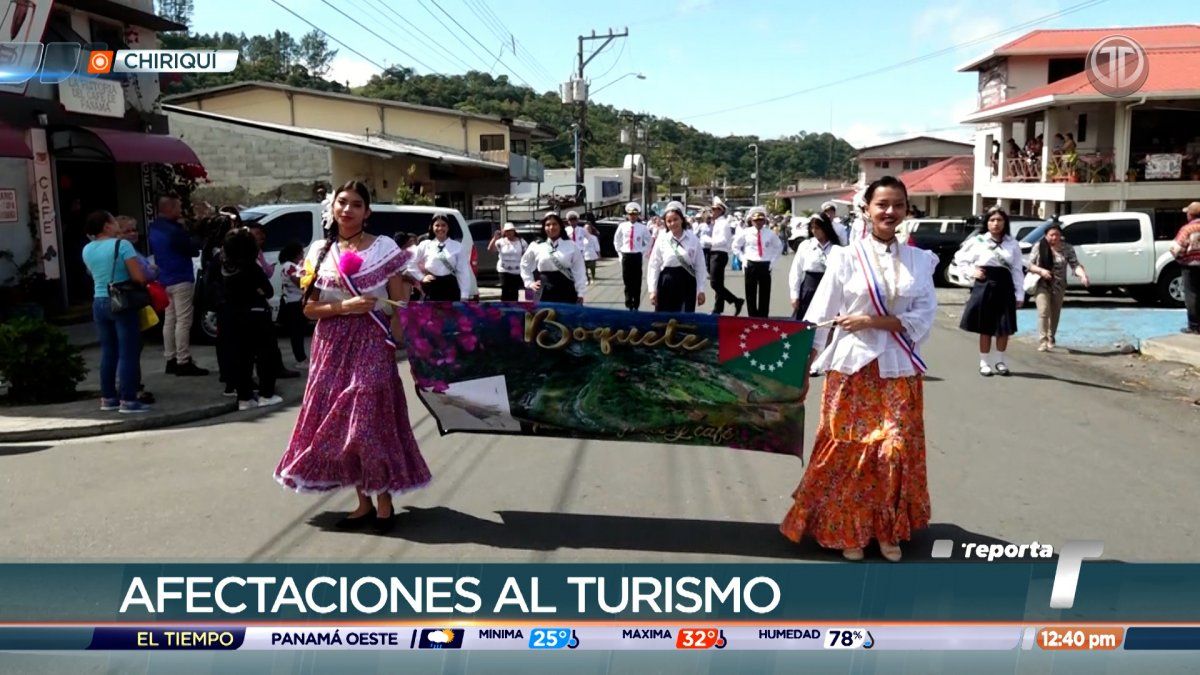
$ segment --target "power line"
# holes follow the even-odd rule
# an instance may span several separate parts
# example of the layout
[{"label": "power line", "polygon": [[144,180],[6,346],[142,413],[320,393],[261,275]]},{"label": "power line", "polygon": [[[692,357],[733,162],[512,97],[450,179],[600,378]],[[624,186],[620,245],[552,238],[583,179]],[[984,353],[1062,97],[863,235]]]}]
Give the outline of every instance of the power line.
[{"label": "power line", "polygon": [[525,66],[529,68],[535,77],[540,77],[552,84],[551,89],[553,89],[554,78],[545,73],[538,65],[530,61],[528,57],[522,55],[517,48],[518,43],[514,35],[510,33],[506,35],[503,28],[497,26],[496,21],[492,19],[470,0],[463,0],[464,4],[501,43],[501,56],[506,45],[512,54]]},{"label": "power line", "polygon": [[[434,74],[440,74],[436,69],[421,61],[386,38],[380,35],[327,0],[320,0],[325,4],[341,15],[369,33],[390,46],[416,63],[424,67]],[[277,0],[271,0],[277,4]]]},{"label": "power line", "polygon": [[488,60],[487,57],[482,57],[463,40],[456,31],[449,26],[425,4],[423,0],[418,0],[418,2],[425,11],[432,17],[464,47],[473,56],[483,64],[482,71],[489,73],[490,69],[487,65]]},{"label": "power line", "polygon": [[1106,0],[1089,0],[1062,10],[971,40],[960,43],[913,58],[869,71],[762,100],[739,105],[714,111],[692,115],[681,118],[685,120],[717,115],[776,102],[801,95],[887,72],[944,55],[965,47],[988,41],[994,38],[1076,12],[1108,1]]},{"label": "power line", "polygon": [[[422,34],[417,26],[380,0],[365,0],[386,20],[409,35],[416,41],[421,43],[422,47],[434,53],[441,53],[457,62],[462,67],[464,72],[471,71],[472,67],[449,50],[443,50],[432,41]],[[384,9],[411,26],[411,29],[401,25],[394,19],[384,13]]]},{"label": "power line", "polygon": [[622,41],[622,46],[613,62],[605,72],[598,76],[592,79],[592,81],[597,81],[608,75],[617,66],[625,52],[628,42],[629,42],[627,37],[626,39]]},{"label": "power line", "polygon": [[357,55],[369,63],[377,67],[382,71],[386,71],[387,67],[380,64],[376,61],[343,42],[322,29],[304,17],[287,7],[277,0],[270,0],[275,4],[329,39],[344,48]]},{"label": "power line", "polygon": [[504,20],[499,17],[497,13],[492,11],[492,7],[487,4],[487,0],[474,0],[500,27],[500,28],[510,39],[517,46],[513,53],[517,53],[519,49],[526,54],[526,64],[532,63],[535,70],[541,73],[541,76],[552,82],[557,82],[557,79],[542,65],[540,60],[522,44],[520,39],[504,24]]},{"label": "power line", "polygon": [[[489,51],[487,46],[480,41],[453,16],[442,7],[437,0],[430,0],[432,3],[469,37],[477,44],[487,52]],[[509,66],[497,55],[495,62],[502,66],[528,87],[536,91],[536,87],[530,84],[514,69]]]}]

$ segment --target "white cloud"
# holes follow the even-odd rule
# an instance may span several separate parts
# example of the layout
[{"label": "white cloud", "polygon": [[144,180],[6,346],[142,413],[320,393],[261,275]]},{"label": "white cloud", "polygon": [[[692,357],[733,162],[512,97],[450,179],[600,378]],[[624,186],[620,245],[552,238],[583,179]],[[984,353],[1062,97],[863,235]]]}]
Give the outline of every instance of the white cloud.
[{"label": "white cloud", "polygon": [[913,36],[919,40],[936,39],[938,43],[958,44],[979,40],[981,42],[962,48],[981,55],[1004,43],[1012,40],[1044,25],[1030,26],[1002,35],[994,35],[1008,28],[1054,13],[1060,9],[1060,0],[1018,0],[998,5],[1004,11],[994,14],[989,14],[963,0],[949,3],[938,3],[927,7],[915,17],[912,28]]},{"label": "white cloud", "polygon": [[339,53],[332,61],[326,79],[336,81],[353,87],[365,85],[372,76],[380,72],[378,67],[360,58]]}]

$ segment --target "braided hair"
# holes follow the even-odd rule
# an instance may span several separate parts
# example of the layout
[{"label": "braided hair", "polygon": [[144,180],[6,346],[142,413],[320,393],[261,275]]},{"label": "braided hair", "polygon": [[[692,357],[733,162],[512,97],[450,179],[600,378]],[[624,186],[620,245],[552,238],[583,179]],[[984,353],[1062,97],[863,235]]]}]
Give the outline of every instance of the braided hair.
[{"label": "braided hair", "polygon": [[[344,192],[354,192],[363,200],[365,207],[370,208],[370,190],[364,183],[354,180],[350,180],[334,191],[334,202]],[[336,222],[331,222],[324,243],[324,247],[317,258],[314,268],[314,274],[318,274],[321,267],[326,257],[336,242],[338,235],[338,227]],[[313,282],[306,288],[301,300],[302,307],[308,302],[316,287],[315,277]]]}]

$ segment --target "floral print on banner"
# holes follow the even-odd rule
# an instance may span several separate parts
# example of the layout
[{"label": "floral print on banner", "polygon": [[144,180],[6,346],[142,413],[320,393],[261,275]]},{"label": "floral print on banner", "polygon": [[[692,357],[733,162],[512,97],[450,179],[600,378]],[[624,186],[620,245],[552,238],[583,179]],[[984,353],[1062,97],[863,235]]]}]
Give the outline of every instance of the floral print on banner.
[{"label": "floral print on banner", "polygon": [[835,549],[863,548],[873,540],[892,544],[910,539],[912,530],[928,527],[931,512],[925,461],[925,436],[923,414],[923,380],[919,377],[881,379],[877,362],[873,362],[853,375],[830,371],[824,386],[820,420],[811,461],[793,497],[795,501],[780,526],[781,532],[795,543],[808,533],[823,547]]},{"label": "floral print on banner", "polygon": [[[422,302],[408,304],[401,317],[409,359],[413,367],[412,372],[417,388],[443,394],[458,371],[457,363],[460,356],[482,348],[476,331],[478,325],[497,322],[504,316],[500,307],[493,304],[475,303]],[[524,340],[523,313],[510,312],[508,316],[510,337],[516,343]]]}]

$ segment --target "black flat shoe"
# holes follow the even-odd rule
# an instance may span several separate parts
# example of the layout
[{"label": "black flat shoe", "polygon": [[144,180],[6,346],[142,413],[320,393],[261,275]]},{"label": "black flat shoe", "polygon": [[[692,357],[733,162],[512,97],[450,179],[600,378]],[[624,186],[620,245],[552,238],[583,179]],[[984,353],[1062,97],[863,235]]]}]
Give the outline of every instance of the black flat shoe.
[{"label": "black flat shoe", "polygon": [[735,305],[735,317],[740,315],[743,309],[745,303],[745,299],[738,299],[734,301]]},{"label": "black flat shoe", "polygon": [[354,517],[346,516],[337,521],[334,526],[336,529],[349,531],[360,530],[367,526],[372,524],[376,520],[376,512],[373,506],[366,514]]},{"label": "black flat shoe", "polygon": [[371,519],[372,521],[370,528],[371,532],[376,535],[385,535],[391,532],[395,525],[397,519],[394,511],[389,517],[379,517],[377,514]]}]

